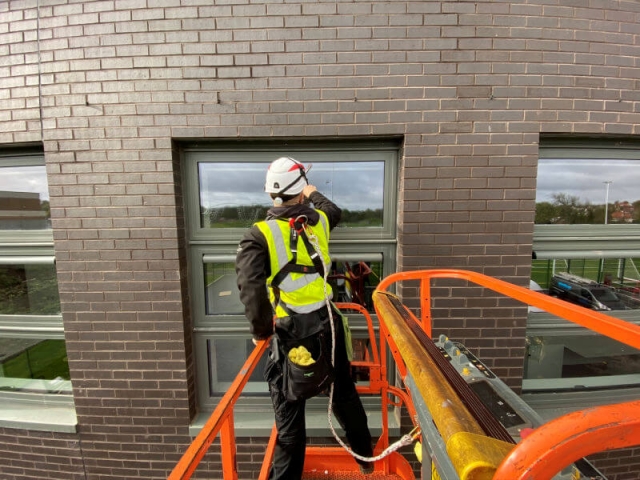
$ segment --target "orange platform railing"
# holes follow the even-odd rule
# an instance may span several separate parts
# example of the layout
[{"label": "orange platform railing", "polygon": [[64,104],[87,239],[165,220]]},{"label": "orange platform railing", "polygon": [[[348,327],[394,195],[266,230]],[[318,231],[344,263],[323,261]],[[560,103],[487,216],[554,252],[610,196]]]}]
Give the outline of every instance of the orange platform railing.
[{"label": "orange platform railing", "polygon": [[[599,452],[640,445],[640,400],[596,407],[568,414],[544,424],[536,429],[513,448],[506,456],[495,472],[492,480],[517,480],[550,478],[564,468],[581,458]],[[434,279],[457,279],[475,284],[536,307],[640,350],[640,326],[591,310],[500,280],[477,273],[463,270],[443,269],[404,272],[393,274],[383,279],[376,289],[381,293],[401,282],[419,282],[419,292],[420,316],[415,318],[431,339],[431,284]],[[396,356],[396,361],[403,364],[402,359]],[[381,329],[384,322],[381,318]]]},{"label": "orange platform railing", "polygon": [[[238,480],[235,434],[233,414],[238,399],[261,357],[267,349],[269,340],[259,342],[246,361],[229,389],[221,399],[217,407],[169,475],[168,480],[188,480],[194,473],[212,443],[220,436],[220,444],[223,480]],[[374,448],[374,456],[389,447],[389,407],[405,407],[410,418],[414,419],[416,415],[408,393],[403,389],[390,385],[387,381],[386,357],[380,351],[370,313],[361,305],[353,303],[335,303],[342,312],[353,312],[363,315],[366,321],[369,341],[369,351],[365,358],[351,362],[352,367],[367,370],[368,384],[357,385],[358,393],[379,396],[381,403],[381,433]],[[358,467],[352,456],[340,446],[307,446],[304,467],[304,472],[345,471],[357,471]],[[394,452],[374,464],[376,474],[388,474],[397,479],[406,480],[416,480],[412,467],[398,452]],[[258,480],[267,480],[276,442],[276,431],[274,425],[266,447],[263,464],[259,474]]]},{"label": "orange platform railing", "polygon": [[[640,445],[640,400],[612,405],[596,407],[566,415],[540,426],[513,448],[506,456],[493,476],[493,480],[522,480],[536,478],[550,478],[566,466],[587,455],[608,450]],[[567,303],[543,294],[477,273],[463,270],[441,269],[397,273],[384,278],[377,287],[377,292],[384,292],[405,282],[418,282],[420,313],[414,318],[431,339],[432,335],[431,298],[431,282],[437,279],[455,279],[475,284],[541,309],[640,350],[640,327],[610,316]],[[169,480],[185,480],[191,477],[213,441],[219,436],[222,462],[222,479],[227,480],[238,480],[233,412],[243,389],[261,357],[267,348],[267,340],[258,343],[220,403],[169,476]],[[382,432],[374,451],[379,453],[389,445],[387,408],[394,405],[407,408],[409,418],[415,422],[417,415],[407,388],[391,386],[387,381],[387,349],[391,352],[402,375],[406,374],[406,368],[392,337],[384,324],[384,318],[380,318],[380,340],[377,344],[372,321],[368,312],[360,304],[337,304],[341,310],[352,310],[366,317],[371,345],[371,357],[365,360],[353,362],[352,366],[368,368],[370,384],[357,386],[359,393],[379,395],[381,400]],[[304,471],[323,469],[357,469],[354,460],[339,447],[309,446]],[[406,460],[395,452],[383,461],[376,462],[376,473],[394,474],[393,478],[414,479],[413,471]],[[275,427],[266,447],[265,458],[258,479],[266,480],[275,444]]]}]

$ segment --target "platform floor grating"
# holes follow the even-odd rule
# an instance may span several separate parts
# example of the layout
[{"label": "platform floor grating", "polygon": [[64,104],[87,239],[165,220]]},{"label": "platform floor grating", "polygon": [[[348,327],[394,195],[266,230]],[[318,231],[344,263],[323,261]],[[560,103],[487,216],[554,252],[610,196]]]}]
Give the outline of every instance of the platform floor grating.
[{"label": "platform floor grating", "polygon": [[303,480],[402,480],[401,476],[394,474],[385,474],[381,472],[376,472],[367,475],[363,474],[358,471],[328,472],[327,473],[318,471],[319,472],[304,472],[303,476]]}]

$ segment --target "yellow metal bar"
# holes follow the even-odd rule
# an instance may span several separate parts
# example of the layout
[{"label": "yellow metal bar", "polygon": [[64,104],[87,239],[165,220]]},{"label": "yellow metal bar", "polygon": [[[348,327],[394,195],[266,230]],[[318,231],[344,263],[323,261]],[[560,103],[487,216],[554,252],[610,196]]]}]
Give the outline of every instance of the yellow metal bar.
[{"label": "yellow metal bar", "polygon": [[[413,378],[422,397],[441,435],[452,463],[461,480],[490,480],[504,458],[513,448],[513,444],[487,437],[473,416],[467,409],[435,362],[422,346],[397,310],[391,302],[391,294],[376,291],[373,295],[374,303],[378,316],[384,324],[398,349],[399,358],[395,358],[396,362],[403,362]],[[409,321],[419,322],[408,310],[407,312],[411,317]]]}]

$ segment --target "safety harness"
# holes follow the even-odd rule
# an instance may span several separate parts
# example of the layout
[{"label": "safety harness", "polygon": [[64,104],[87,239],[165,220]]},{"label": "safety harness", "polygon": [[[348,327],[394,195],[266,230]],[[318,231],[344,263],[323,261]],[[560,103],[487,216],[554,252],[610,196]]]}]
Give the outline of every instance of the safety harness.
[{"label": "safety harness", "polygon": [[[323,278],[324,298],[330,321],[332,344],[330,360],[332,366],[335,362],[335,345],[336,341],[335,324],[329,293],[327,289],[328,281],[328,272],[325,268],[320,253],[320,248],[317,237],[311,232],[311,240],[306,233],[307,217],[302,215],[295,218],[289,218],[290,232],[290,247],[292,254],[292,258],[274,277],[271,284],[275,297],[275,307],[279,302],[279,291],[278,286],[284,279],[288,273],[313,273],[317,273]],[[403,436],[379,454],[372,457],[364,457],[354,452],[340,437],[334,428],[332,409],[334,390],[334,383],[332,382],[329,388],[329,398],[327,416],[331,432],[338,443],[350,454],[355,458],[367,462],[374,462],[382,459],[401,448],[409,445],[417,439],[420,434],[413,431]],[[297,243],[299,236],[303,241],[307,252],[312,260],[314,267],[297,264]],[[285,304],[281,304],[282,308],[291,313]]]},{"label": "safety harness", "polygon": [[[280,304],[280,291],[279,286],[289,273],[296,273],[307,274],[318,273],[323,279],[325,275],[325,267],[321,256],[311,243],[306,233],[306,227],[308,220],[307,215],[299,215],[301,216],[289,219],[290,232],[289,237],[289,244],[292,257],[272,279],[271,284],[275,298],[274,307],[279,304],[287,313],[292,314],[289,308],[284,303]],[[302,265],[297,263],[297,259],[298,239],[301,238],[307,252],[313,263],[313,266]]]}]

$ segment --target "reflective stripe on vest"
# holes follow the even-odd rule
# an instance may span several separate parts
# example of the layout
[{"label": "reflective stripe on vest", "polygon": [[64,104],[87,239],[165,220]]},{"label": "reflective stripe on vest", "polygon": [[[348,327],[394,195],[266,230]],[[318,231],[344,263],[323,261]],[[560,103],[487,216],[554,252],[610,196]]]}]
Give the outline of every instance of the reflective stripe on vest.
[{"label": "reflective stripe on vest", "polygon": [[[288,273],[278,287],[280,291],[280,301],[289,309],[298,313],[309,313],[325,306],[324,279],[313,269],[312,273]],[[274,277],[290,260],[293,256],[290,250],[290,227],[288,221],[282,220],[269,220],[255,223],[267,240],[269,250],[271,274],[267,281],[271,302],[276,312],[277,318],[289,315],[280,305],[274,305],[275,297],[271,285]],[[326,269],[330,269],[330,257],[328,251],[329,232],[328,219],[324,212],[318,211],[320,215],[320,222],[313,227],[307,226],[317,238],[320,249],[320,254]],[[297,248],[297,264],[313,267],[312,262],[301,238],[299,236]],[[332,291],[330,285],[327,285],[327,292],[332,299]]]}]

